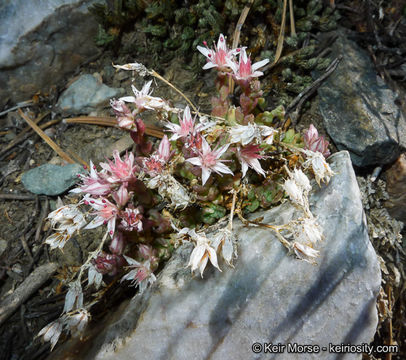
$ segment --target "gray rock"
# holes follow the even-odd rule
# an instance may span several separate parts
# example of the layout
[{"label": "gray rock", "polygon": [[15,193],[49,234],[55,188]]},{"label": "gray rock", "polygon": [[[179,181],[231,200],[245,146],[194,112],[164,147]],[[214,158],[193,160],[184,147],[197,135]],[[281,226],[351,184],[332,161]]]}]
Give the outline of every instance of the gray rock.
[{"label": "gray rock", "polygon": [[6,240],[0,238],[0,255],[1,257],[6,250],[7,250],[8,244]]},{"label": "gray rock", "polygon": [[406,224],[406,155],[404,152],[396,161],[392,166],[385,171],[385,175],[387,187],[387,191],[389,195],[389,199],[385,202],[385,206],[388,210],[389,214],[394,218]]},{"label": "gray rock", "polygon": [[354,42],[348,39],[347,33],[340,30],[338,39],[332,46],[331,59],[341,55],[343,59],[331,76],[322,85],[318,91],[320,99],[320,108],[326,130],[340,150],[344,149],[349,150],[353,164],[360,167],[378,164],[388,164],[395,160],[406,145],[406,122],[402,113],[395,103],[396,96],[378,76],[369,55]]},{"label": "gray rock", "polygon": [[100,82],[93,76],[89,74],[82,75],[64,91],[58,101],[57,106],[64,114],[81,114],[88,113],[96,109],[97,107],[106,105],[109,103],[109,99],[117,96],[122,93],[122,89],[111,88]]},{"label": "gray rock", "polygon": [[[192,247],[189,243],[180,247],[158,277],[156,284],[146,291],[143,296],[135,296],[126,308],[109,322],[103,322],[103,330],[90,341],[91,347],[80,345],[87,353],[78,353],[78,344],[64,348],[69,354],[74,350],[80,359],[117,360],[134,358],[138,360],[147,359],[276,359],[338,359],[337,354],[322,350],[317,354],[288,353],[287,347],[280,355],[254,354],[251,350],[253,343],[312,344],[322,347],[332,344],[356,344],[369,343],[373,338],[377,326],[376,298],[380,288],[380,268],[374,251],[369,241],[359,190],[348,152],[341,152],[331,156],[331,165],[336,174],[328,185],[318,189],[312,197],[312,209],[324,230],[325,239],[319,246],[321,253],[316,266],[295,259],[287,253],[271,232],[263,229],[244,226],[235,219],[234,228],[239,238],[239,256],[233,269],[221,264],[222,273],[208,266],[202,280],[199,275],[193,279],[187,266]],[[298,215],[296,210],[287,202],[280,206],[258,215],[264,215],[264,222],[275,224],[285,223]],[[361,354],[346,354],[345,359],[361,359]],[[63,351],[53,354],[52,359],[64,358]]]},{"label": "gray rock", "polygon": [[78,181],[77,174],[84,172],[82,166],[78,164],[69,164],[64,166],[60,166],[49,164],[44,164],[25,172],[22,177],[22,183],[27,190],[35,194],[56,195],[62,194],[75,184]]},{"label": "gray rock", "polygon": [[88,7],[92,4],[103,0],[30,0],[2,0],[0,4],[0,84],[0,107],[4,106],[9,99],[13,103],[28,99],[38,91],[47,92],[55,85],[85,61],[95,56],[99,51],[95,44],[94,39],[97,33],[98,25],[94,17],[88,13]]}]

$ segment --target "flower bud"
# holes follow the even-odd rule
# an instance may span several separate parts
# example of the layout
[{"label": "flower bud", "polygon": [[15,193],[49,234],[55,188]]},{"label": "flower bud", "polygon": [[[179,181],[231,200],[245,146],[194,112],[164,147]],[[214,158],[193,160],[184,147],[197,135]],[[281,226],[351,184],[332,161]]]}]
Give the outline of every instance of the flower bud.
[{"label": "flower bud", "polygon": [[118,232],[117,232],[115,236],[113,238],[110,244],[109,248],[112,253],[116,255],[122,255],[125,247],[125,243],[124,238],[122,233]]}]

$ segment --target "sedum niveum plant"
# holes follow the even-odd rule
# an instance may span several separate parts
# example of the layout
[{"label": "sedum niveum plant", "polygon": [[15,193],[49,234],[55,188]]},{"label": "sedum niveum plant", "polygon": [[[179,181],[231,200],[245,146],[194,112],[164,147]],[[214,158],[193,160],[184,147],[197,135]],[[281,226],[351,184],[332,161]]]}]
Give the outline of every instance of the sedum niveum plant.
[{"label": "sedum niveum plant", "polygon": [[[103,293],[102,289],[115,279],[138,287],[141,293],[156,280],[156,272],[160,264],[169,257],[173,248],[186,241],[195,245],[188,264],[192,272],[198,271],[202,277],[209,262],[220,271],[222,266],[232,266],[238,252],[238,236],[233,231],[233,219],[236,214],[244,224],[265,227],[273,231],[279,241],[298,258],[313,263],[319,254],[316,246],[323,238],[323,231],[310,210],[308,197],[312,187],[308,175],[313,176],[318,184],[328,183],[333,173],[324,158],[329,155],[327,142],[311,124],[303,138],[292,129],[286,131],[277,124],[284,114],[281,108],[268,112],[261,109],[264,104],[259,77],[264,74],[259,70],[268,63],[268,58],[253,64],[244,47],[229,49],[222,33],[213,49],[205,43],[197,48],[207,59],[204,69],[215,69],[217,73],[216,85],[217,95],[212,100],[212,112],[209,116],[187,106],[183,109],[174,108],[168,101],[151,95],[152,81],[147,81],[140,91],[132,85],[133,95],[111,100],[111,106],[116,115],[118,126],[129,131],[136,145],[136,152],[122,155],[115,151],[112,159],[102,163],[98,167],[91,163],[87,175],[80,175],[80,185],[70,192],[84,195],[76,205],[62,205],[47,216],[55,231],[45,242],[53,249],[62,249],[72,236],[82,229],[105,228],[105,233],[96,250],[90,253],[88,259],[73,276],[65,281],[67,290],[63,312],[60,318],[44,327],[39,334],[54,347],[63,330],[80,334],[90,319],[89,311]],[[284,200],[287,197],[301,212],[301,217],[283,225],[264,224],[259,221],[248,221],[244,216],[260,207],[267,208]],[[147,139],[142,115],[147,111],[154,111],[167,132],[156,147]],[[119,66],[115,68],[137,72],[142,78],[154,74],[141,64],[134,63]],[[234,86],[238,101],[232,102],[232,90]],[[97,292],[91,301],[89,294],[92,288]]]}]

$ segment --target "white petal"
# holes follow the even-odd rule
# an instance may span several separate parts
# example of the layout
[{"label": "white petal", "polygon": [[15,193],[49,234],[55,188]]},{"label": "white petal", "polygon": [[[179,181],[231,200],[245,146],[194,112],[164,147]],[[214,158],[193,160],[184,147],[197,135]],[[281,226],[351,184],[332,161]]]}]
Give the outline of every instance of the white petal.
[{"label": "white petal", "polygon": [[141,266],[141,263],[125,255],[123,255],[127,262],[130,266],[134,265],[138,267],[139,266]]},{"label": "white petal", "polygon": [[259,71],[254,71],[251,75],[251,77],[259,77],[263,75],[263,72]]},{"label": "white petal", "polygon": [[209,56],[208,55],[212,53],[212,50],[209,49],[205,47],[199,46],[197,46],[197,50],[203,54],[204,56],[209,58]]},{"label": "white petal", "polygon": [[234,73],[238,73],[238,64],[231,60],[227,58],[226,61],[227,65],[231,68]]},{"label": "white petal", "polygon": [[234,249],[232,241],[226,239],[222,247],[222,253],[221,253],[224,260],[230,265],[231,265]]},{"label": "white petal", "polygon": [[203,259],[202,259],[200,263],[199,270],[201,274],[202,279],[203,277],[203,273],[208,261],[208,257],[206,254]]},{"label": "white petal", "polygon": [[201,68],[204,70],[205,70],[216,67],[218,66],[214,63],[209,61],[210,62],[208,62]]},{"label": "white petal", "polygon": [[186,106],[186,107],[183,114],[183,120],[191,118],[191,115],[189,106]]},{"label": "white petal", "polygon": [[221,49],[225,51],[227,50],[227,48],[225,38],[223,34],[220,34],[219,39],[217,45],[217,49]]},{"label": "white petal", "polygon": [[206,183],[210,176],[211,172],[209,169],[203,168],[202,169],[202,185],[204,185]]},{"label": "white petal", "polygon": [[246,162],[244,161],[241,162],[242,170],[242,177],[246,177],[245,176],[248,169],[248,166]]},{"label": "white petal", "polygon": [[211,262],[213,266],[217,268],[220,272],[222,270],[219,268],[217,259],[217,255],[214,249],[210,247],[207,247],[206,250],[207,251]]},{"label": "white petal", "polygon": [[89,224],[84,227],[84,229],[92,229],[97,227],[103,224],[104,223],[104,219],[98,216],[92,220]]},{"label": "white petal", "polygon": [[203,139],[202,137],[202,150],[203,154],[207,154],[207,153],[211,152],[211,150],[210,146],[204,137]]},{"label": "white petal", "polygon": [[266,176],[264,170],[262,168],[258,159],[251,159],[250,162],[251,167],[259,174],[263,175],[264,177]]},{"label": "white petal", "polygon": [[192,272],[197,269],[201,260],[204,255],[205,251],[205,247],[200,245],[195,247],[192,252],[190,258],[188,265],[189,266],[191,266],[191,270]]},{"label": "white petal", "polygon": [[212,169],[217,172],[223,173],[227,173],[233,175],[233,172],[225,165],[223,163],[217,162],[217,163]]},{"label": "white petal", "polygon": [[195,157],[191,158],[185,160],[193,164],[194,165],[198,166],[202,166],[202,162],[200,158],[198,157]]},{"label": "white petal", "polygon": [[230,145],[229,143],[216,150],[217,155],[217,159],[220,158],[223,153],[225,153]]},{"label": "white petal", "polygon": [[151,87],[152,81],[151,79],[149,82],[145,83],[141,91],[141,93],[145,95],[149,95],[150,85]]},{"label": "white petal", "polygon": [[270,60],[268,59],[264,59],[260,61],[253,64],[252,66],[252,70],[254,71],[262,67],[268,63],[269,63]]},{"label": "white petal", "polygon": [[125,96],[127,97],[123,97],[118,100],[121,100],[126,102],[135,103],[136,99],[135,97],[131,96]]},{"label": "white petal", "polygon": [[241,50],[240,55],[240,60],[239,58],[240,63],[243,62],[243,63],[247,63],[248,59],[245,49],[245,48],[244,46]]}]

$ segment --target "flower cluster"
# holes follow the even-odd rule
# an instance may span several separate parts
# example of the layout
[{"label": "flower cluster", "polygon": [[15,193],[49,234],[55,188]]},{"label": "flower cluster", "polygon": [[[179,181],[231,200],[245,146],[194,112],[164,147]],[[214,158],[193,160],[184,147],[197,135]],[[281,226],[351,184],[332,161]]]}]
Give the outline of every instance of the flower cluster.
[{"label": "flower cluster", "polygon": [[[320,254],[312,247],[323,238],[322,230],[310,210],[308,197],[312,187],[308,176],[313,173],[317,184],[328,183],[333,173],[325,159],[328,154],[328,144],[312,125],[302,138],[292,130],[283,129],[256,105],[264,103],[259,78],[264,73],[258,70],[268,63],[268,58],[253,64],[244,47],[229,49],[222,33],[213,49],[197,46],[207,61],[203,69],[217,69],[217,96],[212,99],[212,115],[203,114],[186,106],[183,110],[171,107],[168,101],[151,96],[152,80],[145,83],[140,91],[132,85],[133,96],[126,96],[110,102],[117,119],[117,126],[129,131],[137,149],[123,156],[114,150],[112,158],[96,167],[91,161],[87,175],[79,175],[80,183],[71,193],[84,195],[77,204],[61,206],[47,216],[55,232],[45,241],[53,248],[62,249],[69,239],[80,230],[106,226],[106,232],[97,249],[89,254],[88,258],[77,273],[65,283],[67,290],[63,315],[39,333],[54,346],[63,329],[82,331],[89,318],[86,295],[82,289],[82,276],[87,272],[87,288],[101,289],[117,279],[137,287],[141,293],[156,280],[156,272],[161,262],[169,257],[173,248],[181,241],[194,244],[188,265],[193,273],[198,270],[202,277],[208,263],[220,271],[224,264],[231,266],[237,257],[238,237],[232,230],[233,218],[236,212],[246,224],[254,223],[244,219],[244,214],[280,203],[287,196],[303,213],[303,217],[281,226],[257,223],[273,230],[283,245],[301,259],[311,262]],[[146,125],[142,118],[144,111],[155,111],[166,132],[154,146],[147,138],[145,134]],[[120,69],[137,71],[143,76],[154,73],[138,63],[115,66]],[[232,97],[232,80],[238,84],[237,97]],[[222,227],[228,212],[228,225]]]},{"label": "flower cluster", "polygon": [[[63,248],[68,240],[71,238],[74,233],[79,231],[86,223],[85,218],[76,205],[68,205],[64,206],[60,201],[59,205],[63,205],[48,215],[51,225],[56,232],[50,236],[46,239],[46,243],[50,245],[51,249],[56,248]],[[59,227],[55,226],[59,223]]]},{"label": "flower cluster", "polygon": [[[248,82],[252,79],[263,75],[263,73],[257,70],[269,63],[269,59],[265,59],[261,61],[251,64],[251,60],[246,53],[245,47],[233,49],[228,49],[224,35],[220,34],[217,46],[215,44],[214,49],[209,49],[206,42],[204,43],[205,47],[198,46],[197,49],[206,57],[207,62],[203,69],[217,68],[221,72],[228,72],[232,70],[234,79],[240,82]],[[237,53],[239,56],[239,61],[236,60]]]}]

